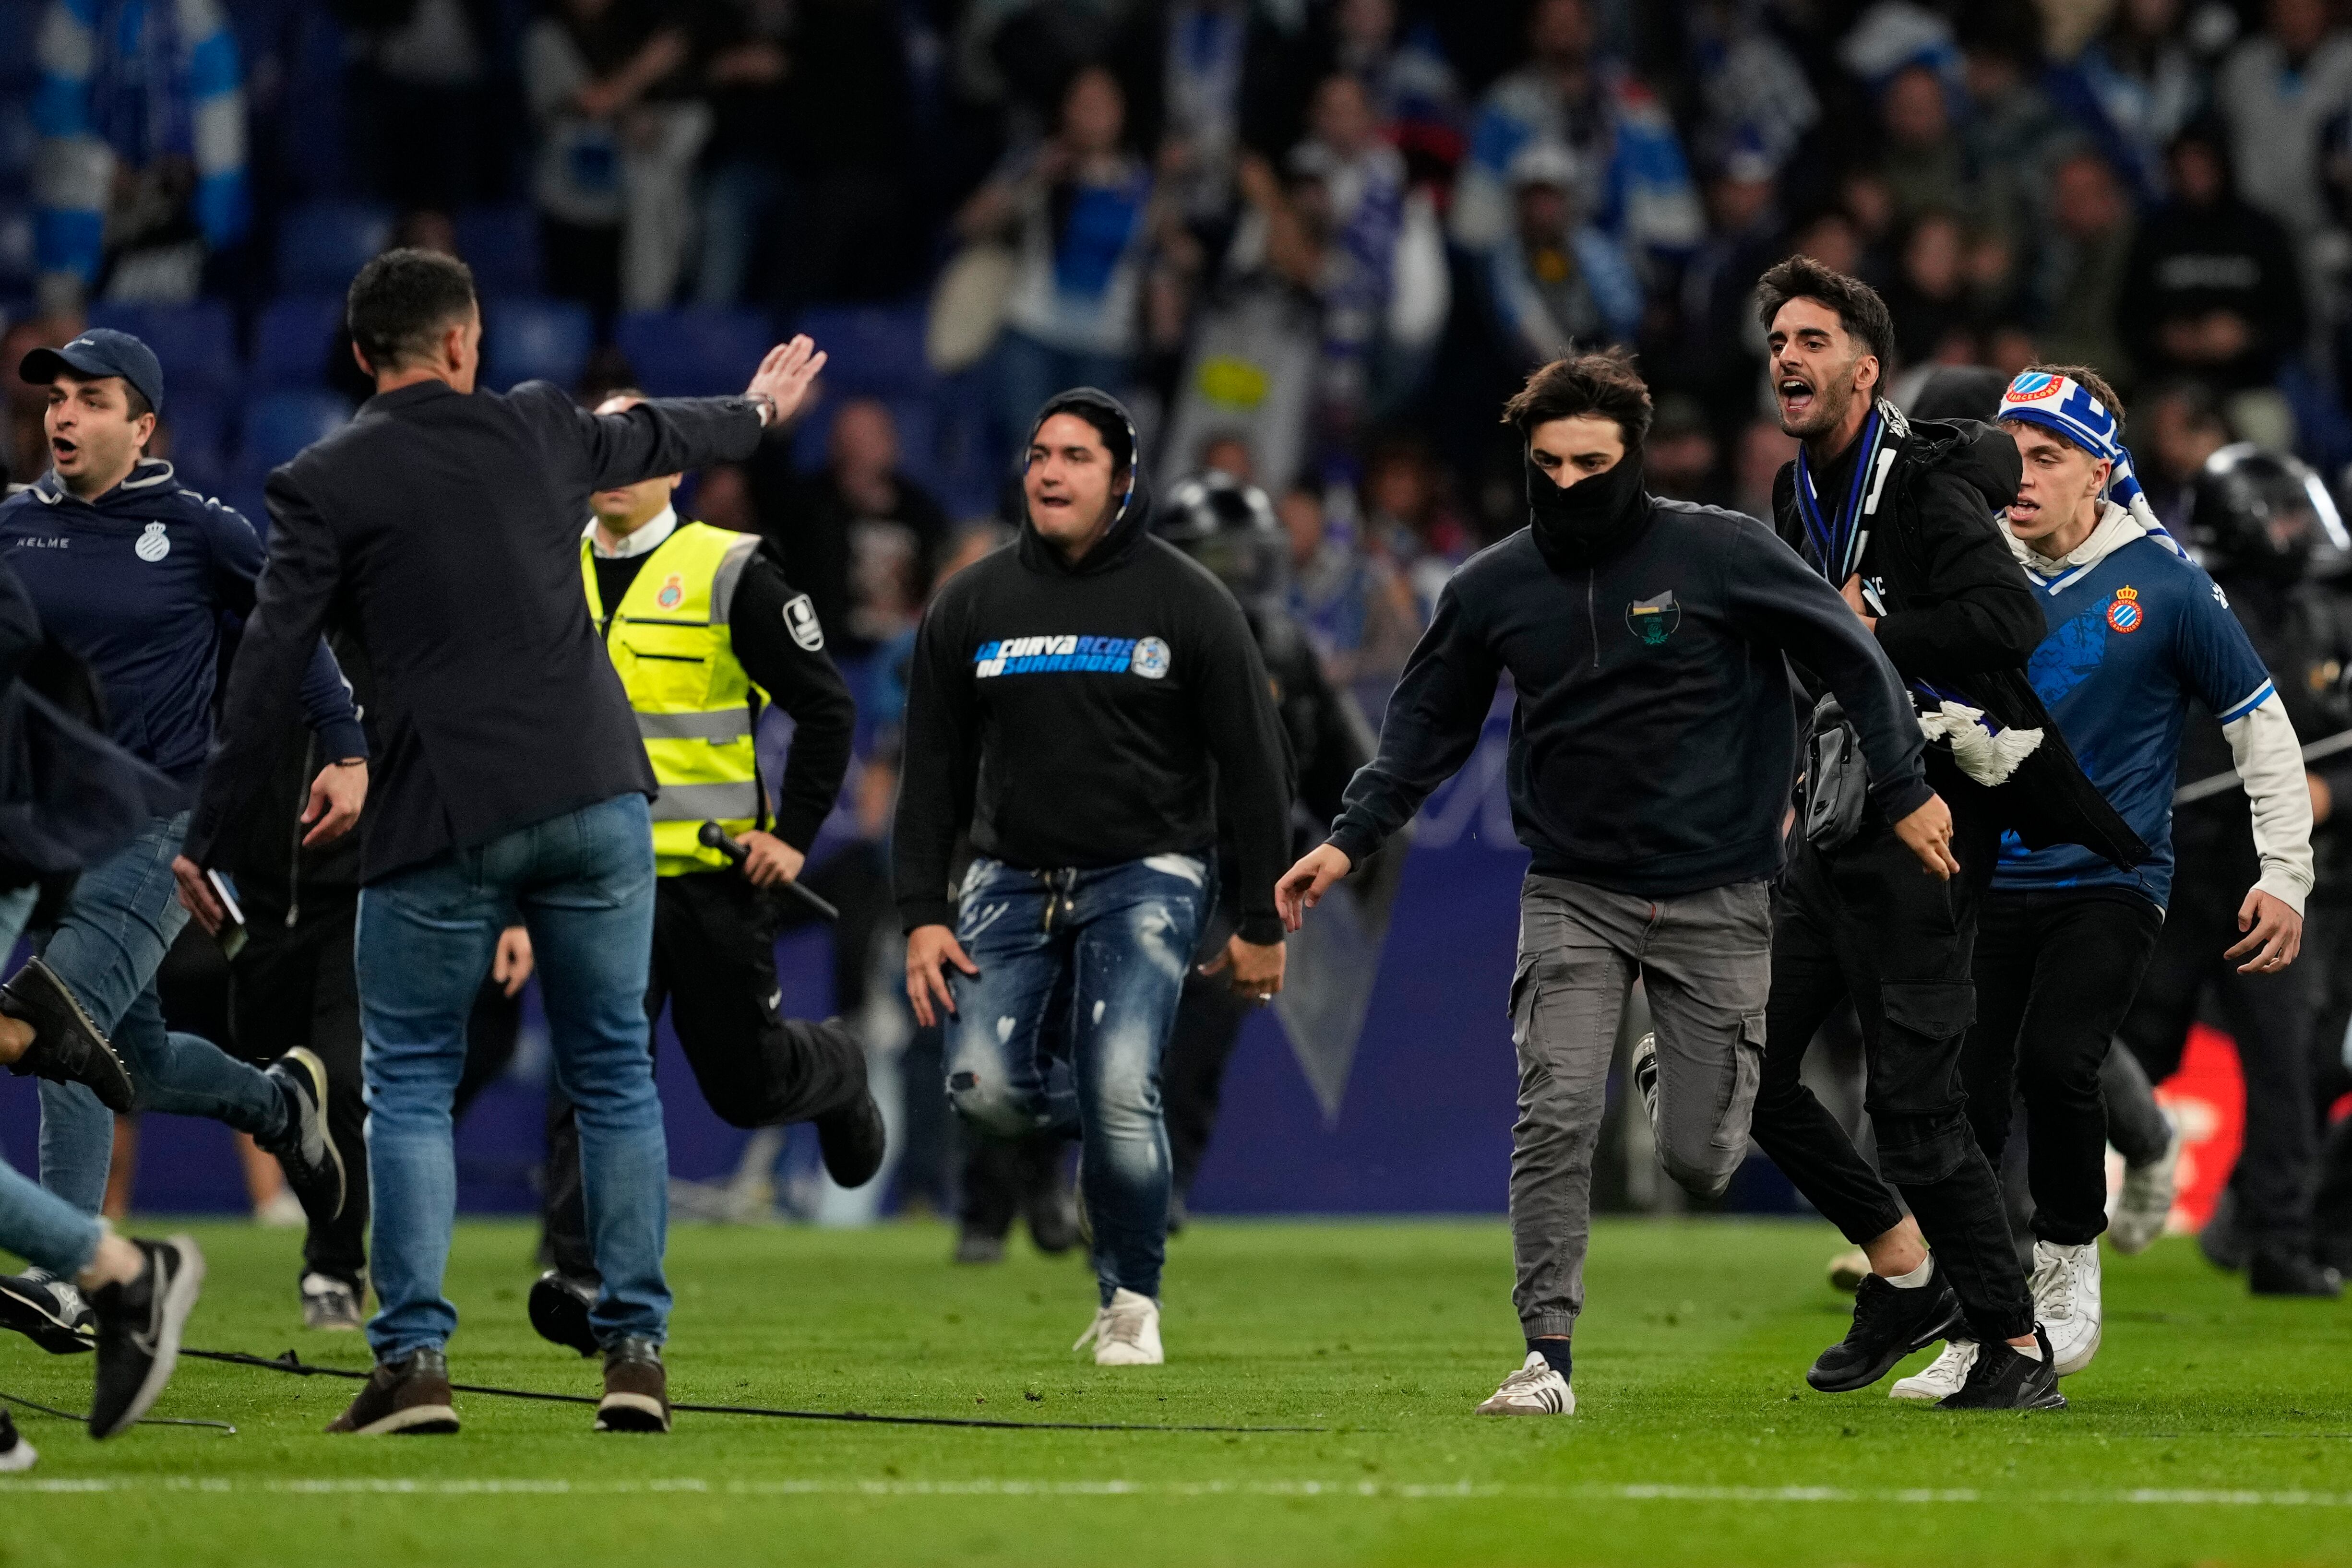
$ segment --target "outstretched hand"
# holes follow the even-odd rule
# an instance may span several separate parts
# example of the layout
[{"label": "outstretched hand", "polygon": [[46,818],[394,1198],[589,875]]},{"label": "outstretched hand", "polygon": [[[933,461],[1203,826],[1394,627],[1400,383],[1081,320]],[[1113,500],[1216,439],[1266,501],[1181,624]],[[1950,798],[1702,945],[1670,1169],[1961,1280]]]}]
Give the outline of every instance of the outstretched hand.
[{"label": "outstretched hand", "polygon": [[1287,931],[1300,930],[1305,911],[1316,905],[1330,886],[1348,875],[1353,866],[1349,855],[1328,842],[1309,852],[1278,880],[1275,890],[1277,910]]},{"label": "outstretched hand", "polygon": [[746,388],[746,397],[767,396],[773,403],[772,423],[781,424],[798,412],[828,358],[804,333],[770,350]]}]

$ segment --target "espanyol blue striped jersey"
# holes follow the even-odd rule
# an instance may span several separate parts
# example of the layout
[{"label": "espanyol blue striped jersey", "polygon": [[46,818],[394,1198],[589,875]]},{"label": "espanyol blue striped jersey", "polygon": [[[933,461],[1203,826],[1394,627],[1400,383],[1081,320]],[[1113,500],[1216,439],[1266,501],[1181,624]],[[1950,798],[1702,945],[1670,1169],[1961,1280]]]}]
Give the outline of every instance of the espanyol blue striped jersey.
[{"label": "espanyol blue striped jersey", "polygon": [[1993,884],[2000,890],[2025,891],[2106,885],[2130,888],[2164,905],[2175,865],[2169,829],[2181,735],[2189,697],[2203,701],[2225,725],[2242,717],[2273,694],[2270,676],[2210,577],[2160,539],[2143,536],[2095,562],[2047,577],[2028,570],[2051,630],[2029,662],[2028,676],[2091,780],[2151,849],[2147,860],[2134,871],[2117,868],[2090,850],[2069,843],[2030,852],[2011,834],[2004,835]]}]

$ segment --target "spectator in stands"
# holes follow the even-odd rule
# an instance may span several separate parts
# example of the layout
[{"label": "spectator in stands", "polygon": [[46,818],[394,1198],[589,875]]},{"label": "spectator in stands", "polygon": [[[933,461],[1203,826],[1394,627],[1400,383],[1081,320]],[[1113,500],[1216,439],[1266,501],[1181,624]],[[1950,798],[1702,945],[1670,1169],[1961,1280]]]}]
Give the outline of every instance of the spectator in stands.
[{"label": "spectator in stands", "polygon": [[1419,621],[1424,625],[1446,580],[1479,544],[1447,499],[1445,476],[1424,444],[1411,436],[1392,436],[1375,445],[1365,464],[1360,493],[1363,546],[1390,562],[1407,580],[1415,597]]},{"label": "spectator in stands", "polygon": [[2105,29],[2058,77],[2071,96],[2085,103],[2096,131],[2125,160],[2123,172],[2143,204],[2153,204],[2165,192],[2165,148],[2204,106],[2209,89],[2201,65],[2182,36],[2183,0],[2121,0]]},{"label": "spectator in stands", "polygon": [[1296,138],[1305,83],[1297,80],[1296,47],[1287,35],[1287,8],[1252,0],[1146,0],[1131,5],[1111,51],[1138,144],[1156,152],[1171,210],[1214,250],[1220,248],[1236,216],[1236,171],[1244,148],[1276,156]]},{"label": "spectator in stands", "polygon": [[2284,225],[2298,245],[2308,243],[2328,221],[2316,164],[2322,130],[2328,119],[2352,104],[2352,38],[2333,25],[2327,0],[2268,0],[2265,29],[2244,41],[2228,57],[2215,78],[2214,103],[2230,131],[2237,190],[2247,203]]},{"label": "spectator in stands", "polygon": [[1450,184],[1467,147],[1464,109],[1455,75],[1427,24],[1402,29],[1394,0],[1339,0],[1323,15],[1321,28],[1310,46],[1318,78],[1336,71],[1351,75],[1366,85],[1374,110],[1404,157],[1412,182]]},{"label": "spectator in stands", "polygon": [[1824,266],[1850,276],[1867,277],[1874,269],[1867,265],[1870,258],[1859,229],[1853,219],[1843,210],[1832,209],[1816,214],[1801,225],[1790,236],[1790,253],[1813,257]]},{"label": "spectator in stands", "polygon": [[1948,210],[1929,209],[1915,216],[1903,245],[1897,275],[1884,294],[1894,322],[1899,356],[1906,366],[1931,362],[1972,363],[1977,358],[1974,317],[1966,268],[1967,237],[1958,215]]},{"label": "spectator in stands", "polygon": [[369,173],[377,193],[399,205],[449,209],[495,194],[504,183],[491,77],[499,25],[495,0],[339,0],[335,7],[352,29],[356,48],[354,123],[365,143]]},{"label": "spectator in stands", "polygon": [[739,0],[719,11],[719,32],[704,73],[714,121],[703,188],[696,299],[705,306],[730,307],[765,291],[758,263],[786,204],[790,180],[790,92],[786,80],[794,61],[787,47],[790,8],[777,0]]},{"label": "spectator in stands", "polygon": [[1486,256],[1486,298],[1500,345],[1520,373],[1571,354],[1614,344],[1632,345],[1642,323],[1643,294],[1640,279],[1620,244],[1589,221],[1591,172],[1578,168],[1573,153],[1559,143],[1534,142],[1520,151],[1509,170],[1515,205],[1515,233]]},{"label": "spectator in stands", "polygon": [[2232,439],[2210,389],[2195,381],[2173,381],[2137,401],[2134,415],[2135,442],[2147,455],[2136,461],[2136,472],[2158,520],[2179,537],[2186,537],[2195,483],[2207,460]]},{"label": "spectator in stands", "polygon": [[1060,122],[1054,135],[1036,147],[1013,152],[961,210],[956,226],[968,242],[1003,236],[1014,246],[1017,259],[1002,331],[992,352],[994,450],[1010,454],[1027,429],[1034,410],[1060,390],[1089,384],[1118,393],[1130,379],[1139,344],[1140,283],[1154,225],[1168,221],[1149,172],[1127,147],[1125,95],[1109,70],[1094,66],[1078,71],[1062,98]]},{"label": "spectator in stands", "polygon": [[2168,156],[2173,198],[2145,219],[2127,262],[2119,316],[2121,334],[2139,375],[2151,378],[2188,377],[2202,380],[2224,395],[2254,392],[2270,387],[2284,355],[2297,348],[2305,329],[2305,299],[2288,234],[2276,220],[2238,197],[2217,127],[2203,121],[2176,138]]},{"label": "spectator in stands", "polygon": [[898,430],[887,406],[873,399],[855,399],[844,403],[833,420],[826,466],[794,487],[772,541],[787,578],[808,594],[837,652],[854,657],[909,630],[930,585],[931,570],[950,538],[949,518],[933,498],[901,472]]},{"label": "spectator in stands", "polygon": [[790,68],[784,83],[793,183],[781,226],[782,302],[894,298],[919,286],[928,278],[929,249],[907,233],[908,156],[917,117],[900,7],[885,0],[798,0],[791,6]]},{"label": "spectator in stands", "polygon": [[1978,230],[2013,247],[2033,232],[2043,213],[2043,196],[2053,159],[2067,135],[2067,128],[2036,81],[2041,74],[2040,18],[2030,0],[1979,0],[1962,12],[1958,31],[1968,99],[1962,142],[1975,192],[1971,216]]},{"label": "spectator in stands", "polygon": [[45,314],[70,315],[93,295],[136,303],[184,303],[197,297],[208,260],[245,238],[249,218],[243,80],[235,37],[216,0],[50,0],[37,46],[41,81],[31,106],[39,176],[34,232],[39,301]]},{"label": "spectator in stands", "polygon": [[1644,486],[1653,495],[1709,506],[1721,505],[1725,499],[1717,481],[1719,449],[1705,410],[1687,394],[1667,393],[1657,400],[1651,428],[1643,443]]},{"label": "spectator in stands", "polygon": [[1923,63],[1900,69],[1886,82],[1877,108],[1885,140],[1874,171],[1892,198],[1892,215],[1898,224],[1916,224],[1922,215],[1934,210],[1960,215],[1974,211],[1977,196],[1961,137],[1954,126],[1947,82],[1936,69]]},{"label": "spectator in stands", "polygon": [[2080,146],[2056,163],[2050,187],[2050,217],[2036,270],[2034,291],[2042,357],[2057,362],[2096,366],[2116,384],[2127,389],[2133,383],[2134,367],[2121,338],[2119,311],[2136,229],[2130,205],[2106,159],[2089,146]]},{"label": "spectator in stands", "polygon": [[1776,417],[1752,419],[1740,432],[1734,457],[1732,507],[1743,514],[1760,520],[1771,518],[1773,487],[1778,471],[1794,459],[1799,443],[1782,431]]},{"label": "spectator in stands", "polygon": [[547,286],[553,294],[583,300],[599,310],[655,308],[670,303],[691,235],[690,174],[711,126],[709,105],[693,97],[692,41],[686,28],[655,0],[549,0],[549,9],[532,23],[523,41],[523,78],[539,136],[536,183]]},{"label": "spectator in stands", "polygon": [[1291,571],[1289,608],[1315,643],[1326,673],[1334,683],[1394,682],[1424,624],[1412,589],[1385,556],[1363,550],[1328,527],[1322,496],[1309,484],[1291,486],[1276,503],[1276,513],[1289,539]]},{"label": "spectator in stands", "polygon": [[1822,105],[1799,59],[1766,24],[1763,7],[1738,0],[1705,0],[1690,8],[1687,26],[1693,70],[1703,111],[1696,150],[1702,162],[1718,165],[1741,153],[1775,168],[1789,159],[1822,118]]},{"label": "spectator in stands", "polygon": [[1657,98],[1620,63],[1601,57],[1590,0],[1537,0],[1528,26],[1529,63],[1504,76],[1486,94],[1473,122],[1469,152],[1456,183],[1453,220],[1456,240],[1482,251],[1504,241],[1513,228],[1507,170],[1522,146],[1549,140],[1568,145],[1583,164],[1597,171],[1596,189],[1605,193],[1594,219],[1634,252],[1687,250],[1702,237],[1705,218],[1672,120]]},{"label": "spectator in stands", "polygon": [[1653,360],[1669,371],[1664,381],[1690,392],[1705,405],[1718,432],[1727,439],[1756,413],[1765,350],[1752,304],[1756,279],[1784,254],[1775,169],[1758,150],[1741,147],[1724,159],[1706,183],[1710,223],[1707,236],[1682,270],[1674,299],[1673,335]]}]

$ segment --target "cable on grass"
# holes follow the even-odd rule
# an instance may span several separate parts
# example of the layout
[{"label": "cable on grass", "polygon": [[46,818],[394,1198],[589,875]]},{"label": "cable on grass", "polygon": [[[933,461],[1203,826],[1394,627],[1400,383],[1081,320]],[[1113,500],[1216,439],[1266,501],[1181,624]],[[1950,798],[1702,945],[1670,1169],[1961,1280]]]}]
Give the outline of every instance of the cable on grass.
[{"label": "cable on grass", "polygon": [[[672,1403],[674,1412],[831,1422],[1010,1430],[1249,1434],[1322,1433],[1328,1429],[1318,1427],[1051,1422],[924,1416],[893,1416],[855,1411],[827,1412],[717,1404]],[[321,1375],[358,1381],[367,1380],[371,1373],[303,1363],[291,1348],[275,1359],[246,1353],[202,1350],[183,1346],[181,1355],[308,1377]],[[452,1383],[453,1392],[545,1402],[594,1405],[600,1402],[593,1396]]]},{"label": "cable on grass", "polygon": [[[19,1396],[0,1391],[1,1401],[51,1416],[86,1424],[89,1418],[87,1414],[61,1410]],[[137,1425],[165,1425],[217,1429],[236,1436],[237,1429],[228,1422],[198,1418],[146,1417],[140,1418]]]}]

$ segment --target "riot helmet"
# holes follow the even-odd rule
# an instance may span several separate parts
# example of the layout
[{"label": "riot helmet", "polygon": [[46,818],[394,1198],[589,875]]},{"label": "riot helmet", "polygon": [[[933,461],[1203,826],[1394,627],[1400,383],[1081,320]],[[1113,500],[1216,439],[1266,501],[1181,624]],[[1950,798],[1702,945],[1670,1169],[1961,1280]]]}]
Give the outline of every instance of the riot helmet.
[{"label": "riot helmet", "polygon": [[2243,442],[2222,447],[2209,458],[2195,480],[2189,542],[2200,559],[2217,576],[2247,575],[2288,586],[2308,576],[2340,576],[2352,556],[2352,545],[2335,503],[2317,474],[2297,458]]},{"label": "riot helmet", "polygon": [[1154,514],[1155,531],[1215,574],[1244,604],[1279,597],[1286,588],[1289,542],[1265,492],[1221,472],[1210,471],[1176,485]]}]

